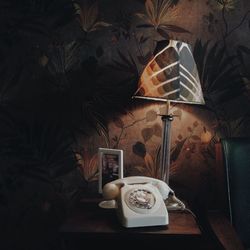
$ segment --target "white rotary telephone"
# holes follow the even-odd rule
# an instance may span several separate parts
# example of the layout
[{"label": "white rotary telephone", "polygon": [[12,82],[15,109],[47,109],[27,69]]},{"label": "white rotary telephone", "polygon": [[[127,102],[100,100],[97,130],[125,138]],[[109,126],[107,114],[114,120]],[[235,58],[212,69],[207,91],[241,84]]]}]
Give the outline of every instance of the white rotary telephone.
[{"label": "white rotary telephone", "polygon": [[[151,226],[168,225],[169,221],[168,216],[168,212],[164,201],[171,195],[175,197],[173,192],[166,183],[160,180],[148,177],[140,176],[134,176],[132,177],[128,177],[121,179],[116,180],[106,184],[103,188],[103,196],[105,200],[100,203],[99,206],[105,208],[117,208],[117,212],[119,220],[124,227],[138,227]],[[176,197],[176,201],[180,202]]]}]

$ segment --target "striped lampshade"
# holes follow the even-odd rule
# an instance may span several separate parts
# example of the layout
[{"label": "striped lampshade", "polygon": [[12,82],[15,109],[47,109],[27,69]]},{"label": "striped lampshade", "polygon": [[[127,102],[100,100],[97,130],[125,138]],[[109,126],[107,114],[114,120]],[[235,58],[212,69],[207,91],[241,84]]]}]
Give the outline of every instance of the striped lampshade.
[{"label": "striped lampshade", "polygon": [[169,100],[169,101],[186,103],[201,104],[205,104],[200,83],[200,81],[196,65],[192,53],[190,45],[184,42],[174,40],[170,40],[168,45],[153,57],[153,58],[146,66],[140,78],[139,85],[134,97],[139,98],[150,99],[164,101]]}]

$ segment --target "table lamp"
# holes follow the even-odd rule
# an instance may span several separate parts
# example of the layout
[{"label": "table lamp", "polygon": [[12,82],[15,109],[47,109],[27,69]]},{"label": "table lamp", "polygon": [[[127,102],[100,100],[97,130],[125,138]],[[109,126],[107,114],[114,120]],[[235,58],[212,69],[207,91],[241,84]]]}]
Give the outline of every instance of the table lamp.
[{"label": "table lamp", "polygon": [[170,106],[171,102],[194,104],[205,104],[203,96],[196,64],[193,57],[190,45],[184,42],[173,40],[169,40],[169,43],[152,58],[143,71],[139,81],[138,88],[133,97],[134,98],[140,98],[158,101],[162,101],[166,103],[166,110],[164,114],[160,114],[162,118],[163,126],[160,165],[160,179],[164,181],[168,184],[169,182],[170,154],[171,138],[170,139],[171,122],[174,116],[170,114]]}]

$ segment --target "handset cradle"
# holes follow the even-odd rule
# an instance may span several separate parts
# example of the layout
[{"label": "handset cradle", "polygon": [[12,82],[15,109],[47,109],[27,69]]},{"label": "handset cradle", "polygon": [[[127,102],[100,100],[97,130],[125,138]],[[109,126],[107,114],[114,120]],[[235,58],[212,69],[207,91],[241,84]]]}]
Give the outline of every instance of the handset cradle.
[{"label": "handset cradle", "polygon": [[109,200],[116,200],[116,205],[118,217],[122,225],[126,227],[135,227],[154,226],[167,225],[169,222],[168,216],[168,212],[165,205],[164,200],[168,198],[169,193],[173,192],[166,183],[160,180],[148,177],[138,176],[134,176],[132,177],[128,177],[121,179],[116,180],[107,184],[103,188],[103,195],[104,199]]}]

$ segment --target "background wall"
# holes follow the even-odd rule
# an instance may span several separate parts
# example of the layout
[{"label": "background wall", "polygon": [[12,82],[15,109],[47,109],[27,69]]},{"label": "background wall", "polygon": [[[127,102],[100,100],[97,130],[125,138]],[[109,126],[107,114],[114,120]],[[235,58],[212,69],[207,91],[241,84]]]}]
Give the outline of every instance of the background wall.
[{"label": "background wall", "polygon": [[48,225],[56,227],[68,210],[81,195],[94,194],[97,189],[97,147],[119,148],[124,150],[125,158],[125,175],[141,174],[155,177],[157,163],[156,153],[161,141],[161,122],[157,114],[162,107],[160,103],[137,102],[131,99],[143,69],[155,53],[167,44],[168,39],[182,40],[191,44],[199,71],[206,103],[205,107],[176,104],[172,108],[172,112],[177,115],[172,126],[171,178],[170,183],[176,190],[179,196],[191,202],[204,196],[209,207],[214,200],[215,176],[215,145],[221,137],[236,136],[250,136],[250,66],[250,6],[249,1],[223,0],[129,0],[125,1],[105,0],[96,1],[42,0],[2,0],[0,4],[0,174],[0,214],[4,231],[19,235],[21,229],[24,233],[17,242],[27,242],[24,228],[37,229],[37,224],[41,225],[38,231],[47,232]]}]

